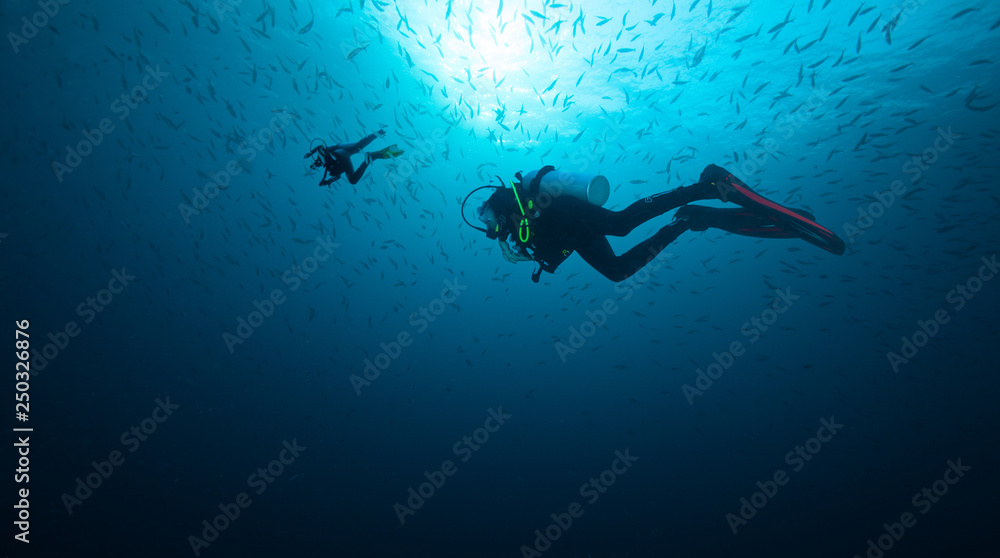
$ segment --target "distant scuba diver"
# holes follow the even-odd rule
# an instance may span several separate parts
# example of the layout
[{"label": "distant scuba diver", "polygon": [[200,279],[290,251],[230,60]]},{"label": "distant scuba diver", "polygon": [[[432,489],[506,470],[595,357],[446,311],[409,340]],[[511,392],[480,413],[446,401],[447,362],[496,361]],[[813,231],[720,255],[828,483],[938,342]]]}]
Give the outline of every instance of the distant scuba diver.
[{"label": "distant scuba diver", "polygon": [[[533,260],[540,265],[531,277],[537,283],[542,271],[552,272],[576,250],[590,266],[616,283],[630,277],[685,231],[700,231],[717,228],[734,234],[764,238],[801,238],[836,255],[844,254],[845,244],[837,235],[815,222],[813,215],[803,210],[789,209],[763,197],[723,168],[712,164],[706,167],[696,184],[653,195],[637,201],[618,212],[599,207],[608,199],[610,186],[605,177],[557,171],[551,166],[516,177],[521,184],[511,183],[511,187],[483,186],[472,191],[466,198],[462,209],[472,193],[486,187],[496,190],[479,209],[478,214],[486,229],[464,221],[472,227],[499,241],[505,259],[512,262]],[[615,255],[606,236],[626,236],[639,225],[678,207],[674,221],[622,255]],[[741,208],[719,208],[687,204],[698,200],[718,200],[740,204]],[[515,247],[508,245],[508,237],[513,239]]]},{"label": "distant scuba diver", "polygon": [[319,184],[325,187],[340,178],[341,174],[346,174],[349,182],[354,185],[361,179],[371,161],[377,159],[388,159],[404,154],[395,144],[377,151],[365,153],[365,161],[355,170],[350,159],[351,155],[356,154],[372,142],[376,137],[385,135],[385,130],[378,130],[377,132],[369,135],[358,142],[349,144],[336,144],[329,146],[321,144],[306,154],[303,158],[316,157],[310,168],[317,169],[323,166],[325,173]]}]

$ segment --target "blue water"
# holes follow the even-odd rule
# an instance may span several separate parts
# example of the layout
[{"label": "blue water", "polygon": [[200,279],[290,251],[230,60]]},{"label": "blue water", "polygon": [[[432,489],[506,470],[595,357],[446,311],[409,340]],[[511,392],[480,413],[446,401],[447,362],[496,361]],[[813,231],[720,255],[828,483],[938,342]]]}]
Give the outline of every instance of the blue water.
[{"label": "blue water", "polygon": [[[998,511],[996,379],[998,211],[1000,8],[994,2],[641,2],[627,3],[483,2],[215,2],[52,3],[6,0],[2,5],[7,117],[0,230],[2,313],[9,335],[28,319],[30,382],[9,388],[29,395],[30,410],[10,427],[30,428],[28,466],[7,494],[16,536],[11,556],[564,556],[568,557],[723,556],[972,556],[995,546]],[[551,164],[560,170],[607,176],[613,191],[605,207],[618,210],[648,195],[695,182],[707,164],[720,164],[778,203],[807,209],[848,244],[838,257],[801,240],[763,240],[713,231],[685,233],[631,280],[613,284],[575,255],[535,285],[532,263],[508,264],[495,244],[462,220],[461,202],[473,188]],[[352,142],[385,127],[368,151],[396,144],[404,156],[373,162],[362,181],[322,187],[303,154],[319,143]],[[620,254],[671,221],[668,213],[611,242]],[[489,190],[473,195],[464,213],[472,222]],[[12,431],[7,463],[16,468],[18,435]]]}]

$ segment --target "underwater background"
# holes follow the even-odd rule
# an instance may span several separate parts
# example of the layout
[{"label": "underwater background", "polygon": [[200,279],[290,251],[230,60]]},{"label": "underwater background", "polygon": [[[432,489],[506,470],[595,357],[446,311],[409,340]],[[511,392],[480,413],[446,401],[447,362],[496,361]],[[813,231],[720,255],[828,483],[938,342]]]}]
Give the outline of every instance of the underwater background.
[{"label": "underwater background", "polygon": [[[7,391],[31,405],[13,409],[8,455],[11,556],[561,556],[572,557],[719,556],[983,556],[996,552],[998,501],[997,339],[1000,140],[1000,5],[993,2],[688,1],[596,2],[165,1],[3,0],[5,127],[0,245],[3,323],[15,343]],[[773,200],[810,211],[848,244],[839,258],[800,240],[762,240],[713,231],[685,233],[637,275],[616,285],[574,256],[533,284],[533,263],[506,263],[495,242],[464,224],[462,202],[471,189],[545,166],[609,178],[611,209],[693,182],[710,162],[721,165]],[[318,144],[356,141],[384,126],[369,151],[396,144],[404,155],[374,162],[357,186],[341,179],[327,189],[303,155]],[[620,254],[671,221],[668,214],[611,243]],[[469,221],[488,194],[474,193],[463,211]]]}]

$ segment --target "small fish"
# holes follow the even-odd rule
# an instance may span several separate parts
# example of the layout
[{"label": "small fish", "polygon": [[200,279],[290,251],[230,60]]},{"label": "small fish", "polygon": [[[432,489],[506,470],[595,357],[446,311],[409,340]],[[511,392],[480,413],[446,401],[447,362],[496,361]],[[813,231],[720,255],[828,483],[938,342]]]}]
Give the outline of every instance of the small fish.
[{"label": "small fish", "polygon": [[881,16],[878,16],[872,23],[869,27],[866,33],[871,33],[876,27],[880,20]]},{"label": "small fish", "polygon": [[368,45],[363,45],[365,46],[355,48],[347,55],[346,59],[349,60],[353,59],[353,58],[366,49]]},{"label": "small fish", "polygon": [[904,12],[900,11],[894,18],[883,27],[883,31],[885,35],[887,42],[890,46],[892,44],[891,37],[891,33],[895,28],[899,22],[900,18]]},{"label": "small fish", "polygon": [[915,43],[908,47],[908,50],[912,50],[917,47],[930,37],[931,36],[926,36]]},{"label": "small fish", "polygon": [[742,6],[733,9],[733,15],[727,20],[727,24],[731,23],[745,11],[749,6],[749,4]]},{"label": "small fish", "polygon": [[314,16],[309,22],[298,31],[299,34],[303,34],[308,32],[312,27],[314,23],[315,19]]},{"label": "small fish", "polygon": [[704,57],[706,48],[707,48],[707,44],[699,49],[696,53],[692,62],[690,66],[692,68],[697,67],[702,61]]},{"label": "small fish", "polygon": [[980,9],[978,8],[969,8],[962,10],[956,14],[951,18],[953,20],[965,15],[974,11],[978,11]]},{"label": "small fish", "polygon": [[849,27],[853,24],[864,6],[863,2],[862,4],[854,13],[851,17],[849,21],[848,26]]},{"label": "small fish", "polygon": [[981,95],[977,95],[978,87],[977,84],[967,97],[965,101],[965,106],[970,110],[980,112],[985,112],[999,105],[1000,103],[995,104],[983,107],[984,106],[974,106],[971,104],[977,100],[986,97]]}]

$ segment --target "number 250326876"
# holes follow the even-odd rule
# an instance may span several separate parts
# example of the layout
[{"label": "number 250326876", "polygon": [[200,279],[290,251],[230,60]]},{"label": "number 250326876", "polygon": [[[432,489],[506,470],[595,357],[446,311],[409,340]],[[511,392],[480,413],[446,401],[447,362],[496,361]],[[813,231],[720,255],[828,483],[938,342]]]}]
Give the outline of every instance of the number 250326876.
[{"label": "number 250326876", "polygon": [[24,422],[28,421],[29,403],[28,405],[29,396],[28,392],[29,386],[29,362],[30,354],[28,350],[30,346],[28,330],[29,324],[28,319],[15,322],[16,327],[15,334],[15,354],[17,361],[15,365],[16,392],[16,415],[19,421]]}]

